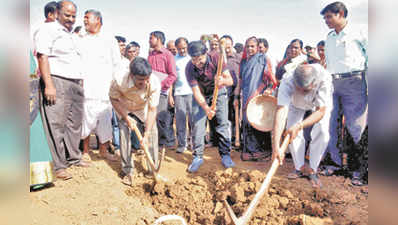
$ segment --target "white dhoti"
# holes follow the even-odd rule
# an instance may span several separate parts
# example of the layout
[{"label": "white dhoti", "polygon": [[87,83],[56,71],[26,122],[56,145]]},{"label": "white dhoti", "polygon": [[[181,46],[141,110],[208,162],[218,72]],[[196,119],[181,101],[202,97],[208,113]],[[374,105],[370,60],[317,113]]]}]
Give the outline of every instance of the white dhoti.
[{"label": "white dhoti", "polygon": [[113,139],[112,129],[112,125],[111,121],[112,117],[112,107],[109,101],[89,99],[85,99],[84,104],[84,109],[82,127],[82,139],[87,138],[92,132],[97,135],[101,144],[105,143]]},{"label": "white dhoti", "polygon": [[[309,146],[310,156],[309,162],[311,169],[315,172],[317,171],[319,164],[326,149],[327,148],[330,136],[329,135],[330,110],[326,110],[325,114],[320,121],[313,125],[311,132],[311,141]],[[289,146],[289,149],[293,159],[296,170],[300,170],[305,162],[305,141],[303,133],[303,130],[301,130],[296,137]],[[287,123],[287,129],[299,122],[303,121],[305,110],[299,109],[290,104],[289,109]]]}]

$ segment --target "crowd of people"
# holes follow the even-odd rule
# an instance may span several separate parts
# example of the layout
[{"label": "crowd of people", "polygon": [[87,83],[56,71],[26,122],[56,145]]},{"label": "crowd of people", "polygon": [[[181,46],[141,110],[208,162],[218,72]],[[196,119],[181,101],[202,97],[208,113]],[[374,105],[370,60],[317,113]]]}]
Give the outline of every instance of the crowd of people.
[{"label": "crowd of people", "polygon": [[[49,2],[44,9],[46,20],[33,34],[34,45],[31,56],[31,138],[31,186],[51,182],[49,175],[45,180],[40,174],[51,174],[51,160],[57,179],[67,180],[73,177],[67,170],[70,166],[90,167],[90,135],[96,134],[99,145],[99,156],[108,161],[120,161],[122,183],[133,185],[134,163],[131,159],[133,153],[147,146],[156,166],[159,164],[159,148],[182,153],[188,150],[192,151],[192,161],[187,167],[187,172],[196,173],[204,162],[203,156],[206,147],[217,147],[222,165],[227,169],[235,166],[230,154],[233,148],[241,152],[241,160],[252,161],[275,159],[282,161],[286,155],[278,150],[284,136],[290,137],[289,151],[296,169],[287,175],[290,180],[307,176],[315,187],[322,187],[318,174],[329,176],[339,171],[349,171],[353,185],[361,186],[367,184],[367,153],[361,144],[366,135],[368,103],[367,98],[367,31],[352,26],[347,19],[348,10],[343,2],[335,2],[328,5],[320,12],[331,31],[324,40],[320,40],[316,47],[304,46],[300,39],[293,39],[286,48],[283,59],[277,59],[268,53],[269,43],[265,38],[249,37],[244,44],[236,43],[230,35],[203,35],[196,40],[189,41],[182,36],[175,40],[166,40],[165,33],[156,30],[149,34],[149,50],[147,59],[140,57],[140,44],[135,41],[127,42],[126,38],[104,32],[102,26],[103,17],[98,10],[90,9],[84,12],[84,26],[74,28],[77,7],[72,1],[65,0],[57,2]],[[255,97],[262,94],[273,96],[278,100],[273,130],[269,132],[260,131],[250,123],[247,113],[247,105]],[[354,140],[349,150],[338,143],[349,136]]]}]

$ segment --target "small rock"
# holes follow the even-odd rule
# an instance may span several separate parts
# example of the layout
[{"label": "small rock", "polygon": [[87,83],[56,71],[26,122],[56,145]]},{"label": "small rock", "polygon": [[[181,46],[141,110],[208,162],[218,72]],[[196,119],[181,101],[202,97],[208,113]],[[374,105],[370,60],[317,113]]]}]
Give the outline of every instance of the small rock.
[{"label": "small rock", "polygon": [[292,193],[288,190],[282,190],[280,194],[282,197],[287,197],[289,199],[293,199],[294,197]]},{"label": "small rock", "polygon": [[246,199],[244,194],[244,190],[240,186],[239,184],[235,184],[231,189],[231,198],[236,202],[244,202]]},{"label": "small rock", "polygon": [[232,168],[229,168],[225,170],[224,173],[224,177],[228,178],[232,177],[233,172]]},{"label": "small rock", "polygon": [[279,203],[280,203],[280,207],[283,209],[286,209],[289,203],[289,199],[285,197],[282,197],[278,199]]},{"label": "small rock", "polygon": [[213,213],[215,214],[219,212],[223,207],[223,204],[220,202],[216,202],[215,209],[214,207]]}]

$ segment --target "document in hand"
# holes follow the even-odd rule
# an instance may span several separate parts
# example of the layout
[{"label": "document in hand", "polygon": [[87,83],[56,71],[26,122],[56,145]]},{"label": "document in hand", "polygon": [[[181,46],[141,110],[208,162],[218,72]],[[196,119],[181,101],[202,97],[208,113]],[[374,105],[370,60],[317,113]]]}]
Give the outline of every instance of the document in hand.
[{"label": "document in hand", "polygon": [[152,70],[152,75],[155,75],[160,81],[161,82],[168,77],[168,74],[167,74],[157,71]]}]

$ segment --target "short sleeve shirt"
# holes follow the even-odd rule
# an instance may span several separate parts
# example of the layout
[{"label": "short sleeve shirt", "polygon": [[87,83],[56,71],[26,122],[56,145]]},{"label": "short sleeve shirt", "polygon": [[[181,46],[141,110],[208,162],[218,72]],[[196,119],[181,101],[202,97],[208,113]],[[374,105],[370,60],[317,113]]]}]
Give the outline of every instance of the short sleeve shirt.
[{"label": "short sleeve shirt", "polygon": [[368,31],[366,27],[361,27],[355,28],[350,25],[350,23],[347,23],[343,30],[338,34],[334,31],[329,33],[325,42],[325,53],[326,59],[327,69],[331,74],[340,73],[345,73],[355,71],[363,70],[366,68],[367,58],[368,35]]},{"label": "short sleeve shirt", "polygon": [[290,76],[282,80],[279,88],[277,100],[277,104],[281,106],[288,106],[291,104],[297,108],[304,110],[313,110],[317,107],[321,107],[325,106],[329,109],[331,109],[333,105],[333,96],[332,98],[333,88],[332,79],[330,73],[325,70],[320,64],[310,64],[315,68],[317,76],[315,82],[315,88],[307,93],[305,94],[296,91],[296,88],[294,80],[294,76]]},{"label": "short sleeve shirt", "polygon": [[35,48],[37,52],[48,56],[48,59],[50,67],[50,73],[56,75],[72,79],[82,79],[81,64],[81,59],[80,54],[77,47],[78,37],[68,30],[57,21],[43,24],[40,28],[35,34],[34,39]]},{"label": "short sleeve shirt", "polygon": [[[208,53],[207,52],[207,57],[206,62],[203,68],[202,69],[198,69],[197,67],[193,65],[192,61],[189,61],[189,62],[186,67],[186,77],[190,86],[192,87],[199,86],[204,96],[207,97],[212,95],[214,90],[214,78],[217,72],[217,69],[219,54],[218,52],[213,51]],[[225,62],[222,68],[226,68]]]},{"label": "short sleeve shirt", "polygon": [[127,111],[132,113],[138,117],[141,121],[145,121],[147,117],[148,106],[153,107],[157,107],[159,103],[160,93],[161,87],[160,82],[156,76],[152,75],[150,77],[149,84],[146,88],[141,90],[136,87],[133,80],[128,72],[125,72],[125,74],[121,76],[116,76],[117,78],[112,81],[109,93],[109,97],[112,99],[116,99],[124,103],[127,107]]}]

